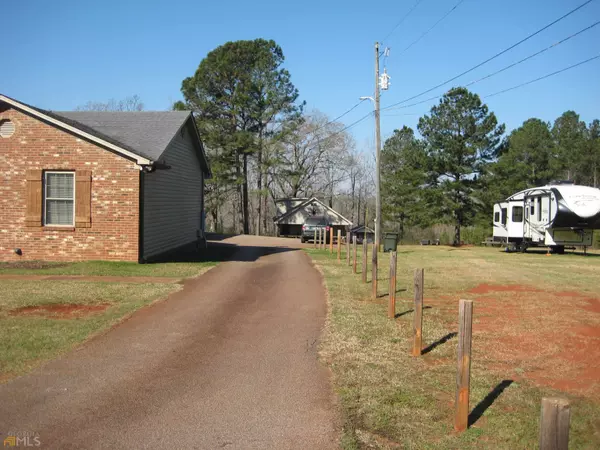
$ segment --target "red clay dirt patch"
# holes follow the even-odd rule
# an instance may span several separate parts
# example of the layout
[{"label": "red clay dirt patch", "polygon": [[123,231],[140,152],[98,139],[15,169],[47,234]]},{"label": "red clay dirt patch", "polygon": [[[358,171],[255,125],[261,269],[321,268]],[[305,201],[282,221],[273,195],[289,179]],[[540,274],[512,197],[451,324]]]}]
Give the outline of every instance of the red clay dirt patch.
[{"label": "red clay dirt patch", "polygon": [[9,312],[11,316],[42,316],[55,319],[66,319],[84,317],[90,315],[97,314],[104,311],[111,305],[108,303],[101,303],[103,304],[92,305],[70,304],[53,304],[30,306],[15,309]]},{"label": "red clay dirt patch", "polygon": [[527,379],[536,384],[600,400],[600,314],[600,301],[577,292],[562,292],[544,291],[528,286],[506,286],[480,285],[468,292],[483,294],[475,300],[473,332],[475,340],[479,341],[474,347],[475,358],[492,370],[515,379]]},{"label": "red clay dirt patch", "polygon": [[583,309],[587,311],[595,312],[596,313],[600,313],[600,301],[597,299],[590,298],[592,299],[586,299],[588,306],[584,306]]}]

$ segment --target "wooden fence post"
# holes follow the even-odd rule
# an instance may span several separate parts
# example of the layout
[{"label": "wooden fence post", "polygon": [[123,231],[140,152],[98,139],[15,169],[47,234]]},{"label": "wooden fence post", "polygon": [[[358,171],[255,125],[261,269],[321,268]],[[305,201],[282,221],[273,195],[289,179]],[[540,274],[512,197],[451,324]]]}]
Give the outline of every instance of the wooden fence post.
[{"label": "wooden fence post", "polygon": [[324,249],[324,239],[325,231],[324,229],[320,229],[320,242],[319,247],[320,249]]},{"label": "wooden fence post", "polygon": [[340,261],[341,261],[341,231],[342,230],[338,229],[337,234],[337,260]]},{"label": "wooden fence post", "polygon": [[390,254],[390,262],[389,285],[389,295],[388,316],[391,320],[395,318],[395,314],[396,288],[396,270],[397,252],[393,250]]},{"label": "wooden fence post", "polygon": [[570,407],[569,403],[566,399],[556,398],[543,398],[541,405],[540,437],[539,446],[540,450],[568,450],[570,418]]},{"label": "wooden fence post", "polygon": [[473,302],[470,300],[460,300],[459,305],[458,351],[457,368],[456,394],[455,401],[455,417],[454,426],[455,430],[461,432],[466,430],[468,426],[470,383],[471,354],[472,332],[472,322]]},{"label": "wooden fence post", "polygon": [[334,231],[333,227],[330,227],[330,254],[334,253],[333,252],[334,235]]},{"label": "wooden fence post", "polygon": [[355,234],[353,237],[353,273],[356,274],[357,272],[357,237]]},{"label": "wooden fence post", "polygon": [[318,248],[317,247],[317,230],[315,227],[314,234],[314,249]]},{"label": "wooden fence post", "polygon": [[372,291],[373,299],[377,299],[377,290],[378,262],[377,258],[378,256],[378,248],[376,243],[374,241],[372,248]]},{"label": "wooden fence post", "polygon": [[346,235],[346,254],[347,264],[349,267],[351,263],[350,254],[350,232],[347,232]]},{"label": "wooden fence post", "polygon": [[367,283],[367,266],[368,248],[368,244],[366,239],[364,239],[363,242],[362,266],[362,279],[363,283]]},{"label": "wooden fence post", "polygon": [[414,278],[414,312],[413,335],[413,341],[412,356],[420,356],[422,348],[422,318],[423,304],[424,282],[424,269],[415,269]]}]

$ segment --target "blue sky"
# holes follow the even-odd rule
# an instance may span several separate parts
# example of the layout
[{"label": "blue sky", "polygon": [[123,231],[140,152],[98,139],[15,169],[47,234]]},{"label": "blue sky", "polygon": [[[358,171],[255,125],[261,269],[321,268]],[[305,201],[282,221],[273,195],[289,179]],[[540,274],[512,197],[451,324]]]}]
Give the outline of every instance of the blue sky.
[{"label": "blue sky", "polygon": [[[0,92],[44,109],[69,110],[90,100],[101,101],[138,94],[149,110],[163,110],[180,97],[181,79],[193,74],[202,58],[211,50],[225,42],[239,39],[272,38],[282,47],[293,79],[309,109],[318,109],[334,118],[355,104],[359,96],[373,94],[373,44],[383,39],[418,0],[381,0],[373,2],[351,0],[230,2],[128,0],[92,2],[77,0],[30,0],[3,3],[3,39]],[[402,50],[456,4],[458,0],[422,0],[407,20],[383,43],[392,49],[385,63],[393,85],[381,98],[384,107],[425,90],[482,61],[581,4],[585,0],[464,0],[456,10],[415,46],[401,55]],[[551,121],[567,109],[576,110],[586,122],[600,117],[600,59],[527,87],[488,99],[488,106],[510,130],[531,116]],[[470,89],[483,96],[554,71],[600,53],[600,25],[536,58],[474,86]],[[596,0],[571,16],[503,56],[423,98],[445,92],[451,86],[466,83],[501,68],[600,20],[600,1]],[[403,125],[415,127],[419,116],[428,111],[435,101],[413,107],[382,113],[382,133],[384,137]],[[359,148],[367,149],[373,141],[373,121],[367,119],[351,129]],[[372,106],[367,101],[341,120],[348,125],[367,113]]]}]

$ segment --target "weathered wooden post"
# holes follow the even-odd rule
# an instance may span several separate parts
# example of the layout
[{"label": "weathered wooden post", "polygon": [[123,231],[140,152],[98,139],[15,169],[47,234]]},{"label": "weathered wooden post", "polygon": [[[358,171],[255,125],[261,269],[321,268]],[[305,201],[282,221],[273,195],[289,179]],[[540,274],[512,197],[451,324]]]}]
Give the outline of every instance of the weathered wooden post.
[{"label": "weathered wooden post", "polygon": [[459,305],[458,351],[457,366],[456,396],[455,399],[455,417],[454,426],[455,430],[461,432],[466,430],[468,426],[470,383],[471,354],[472,332],[472,320],[473,302],[470,300],[460,300]]},{"label": "weathered wooden post", "polygon": [[357,235],[353,236],[353,273],[356,274],[357,272]]},{"label": "weathered wooden post", "polygon": [[372,248],[372,291],[373,299],[377,299],[377,284],[378,266],[377,268],[378,260],[377,261],[378,253],[378,248],[376,243],[374,241]]},{"label": "weathered wooden post", "polygon": [[347,232],[346,235],[346,253],[347,265],[349,266],[351,265],[350,252],[350,232]]},{"label": "weathered wooden post", "polygon": [[422,348],[422,319],[423,303],[424,281],[424,269],[415,269],[414,278],[414,311],[413,334],[413,341],[412,356],[420,356]]},{"label": "weathered wooden post", "polygon": [[570,407],[569,403],[566,399],[558,398],[543,398],[541,405],[540,437],[539,444],[540,450],[568,450],[570,418]]},{"label": "weathered wooden post", "polygon": [[388,316],[390,319],[394,319],[395,315],[396,287],[396,270],[397,252],[393,250],[390,254],[390,261],[389,284],[389,293]]},{"label": "weathered wooden post", "polygon": [[318,248],[317,247],[317,228],[315,228],[314,233],[314,249]]},{"label": "weathered wooden post", "polygon": [[337,234],[337,260],[340,261],[341,261],[341,231],[342,230],[338,229]]},{"label": "weathered wooden post", "polygon": [[324,243],[325,229],[320,229],[320,249],[324,249]]},{"label": "weathered wooden post", "polygon": [[333,252],[334,235],[334,231],[333,227],[330,227],[330,254],[334,253]]},{"label": "weathered wooden post", "polygon": [[362,266],[362,279],[363,283],[367,283],[367,266],[368,248],[368,244],[366,239],[364,239],[363,242]]}]

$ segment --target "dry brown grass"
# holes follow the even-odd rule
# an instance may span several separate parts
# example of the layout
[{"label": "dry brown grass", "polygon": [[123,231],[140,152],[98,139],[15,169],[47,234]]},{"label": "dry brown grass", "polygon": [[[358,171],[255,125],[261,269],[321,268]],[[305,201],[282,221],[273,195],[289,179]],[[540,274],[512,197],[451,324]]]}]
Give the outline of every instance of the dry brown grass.
[{"label": "dry brown grass", "polygon": [[[400,315],[394,322],[386,318],[388,255],[380,256],[379,299],[370,299],[371,285],[360,283],[360,274],[352,275],[351,268],[320,251],[307,250],[324,274],[330,298],[330,317],[321,349],[322,358],[331,366],[346,418],[343,446],[349,448],[535,448],[537,443],[539,409],[541,396],[556,395],[570,398],[572,406],[571,448],[600,448],[600,394],[597,368],[600,357],[600,312],[597,308],[595,295],[600,258],[571,255],[546,257],[542,254],[504,254],[496,248],[401,247],[398,257],[398,288],[408,289],[398,293],[397,311]],[[456,361],[456,340],[451,333],[456,332],[458,298],[474,299],[474,328],[471,404],[475,421],[467,432],[459,435],[453,432],[452,423]],[[440,342],[428,353],[416,358],[409,356],[412,316],[412,270],[417,267],[425,267],[425,305],[429,308],[424,311],[424,347]],[[495,390],[500,392],[491,405],[485,400]]]}]

